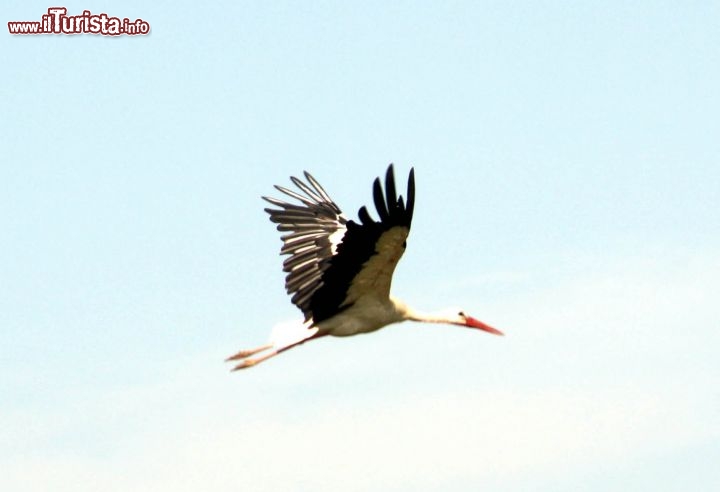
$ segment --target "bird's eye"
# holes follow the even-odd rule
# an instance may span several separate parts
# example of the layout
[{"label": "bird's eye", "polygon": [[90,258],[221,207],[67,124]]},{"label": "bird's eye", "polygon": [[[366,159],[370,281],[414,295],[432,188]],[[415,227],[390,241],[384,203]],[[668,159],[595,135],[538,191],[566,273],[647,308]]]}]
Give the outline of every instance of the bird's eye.
[{"label": "bird's eye", "polygon": [[458,316],[463,317],[463,318],[466,317],[465,313],[462,311],[461,310],[458,314]]}]

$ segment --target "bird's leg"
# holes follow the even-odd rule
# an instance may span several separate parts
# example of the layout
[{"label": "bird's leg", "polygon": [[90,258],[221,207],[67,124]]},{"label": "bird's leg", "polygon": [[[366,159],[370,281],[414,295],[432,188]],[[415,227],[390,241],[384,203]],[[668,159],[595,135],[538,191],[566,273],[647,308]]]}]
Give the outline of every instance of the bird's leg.
[{"label": "bird's leg", "polygon": [[231,371],[235,371],[246,368],[251,367],[272,357],[278,354],[280,351],[273,349],[264,354],[257,357],[251,358],[245,358],[238,364]]},{"label": "bird's leg", "polygon": [[235,354],[225,359],[226,363],[228,361],[244,359],[257,353],[273,348],[273,344],[269,344],[260,346],[253,349],[241,350]]},{"label": "bird's leg", "polygon": [[[298,332],[285,333],[282,337],[273,336],[271,343],[252,349],[246,350],[242,350],[226,359],[226,361],[241,361],[231,370],[234,371],[251,367],[291,348],[301,344],[310,339],[315,337],[319,330],[317,327],[311,327]],[[254,354],[259,354],[253,358]]]},{"label": "bird's leg", "polygon": [[[231,370],[234,371],[254,366],[262,362],[287,350],[303,343],[313,336],[318,330],[315,328],[307,332],[309,333],[308,338],[299,340],[294,343],[277,348],[274,345],[270,344],[255,349],[238,352],[241,354],[243,353],[247,354],[241,357],[233,356],[226,360],[233,360],[244,359]],[[267,352],[256,357],[250,358],[249,356],[265,351]]]}]

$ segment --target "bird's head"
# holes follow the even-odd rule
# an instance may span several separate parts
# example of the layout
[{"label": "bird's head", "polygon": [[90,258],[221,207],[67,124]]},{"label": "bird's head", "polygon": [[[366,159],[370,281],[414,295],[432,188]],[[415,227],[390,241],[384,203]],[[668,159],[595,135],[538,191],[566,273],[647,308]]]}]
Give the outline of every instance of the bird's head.
[{"label": "bird's head", "polygon": [[468,315],[463,310],[458,310],[453,312],[450,318],[452,324],[479,329],[495,335],[503,336],[504,334],[499,330],[486,324],[479,320]]}]

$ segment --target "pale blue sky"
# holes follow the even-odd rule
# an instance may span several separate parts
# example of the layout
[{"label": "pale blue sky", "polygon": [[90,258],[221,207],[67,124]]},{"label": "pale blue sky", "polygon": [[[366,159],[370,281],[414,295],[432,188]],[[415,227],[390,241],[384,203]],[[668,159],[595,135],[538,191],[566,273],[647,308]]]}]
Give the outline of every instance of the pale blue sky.
[{"label": "pale blue sky", "polygon": [[[187,2],[91,2],[64,4],[72,15],[90,11],[150,22],[151,35],[130,37],[0,35],[0,152],[0,222],[7,238],[0,245],[0,489],[10,491],[451,490],[517,491],[708,490],[720,489],[720,362],[720,137],[720,6],[704,2],[393,2],[217,2],[211,6]],[[394,294],[424,310],[454,305],[507,332],[503,339],[453,327],[404,324],[368,336],[315,341],[249,371],[231,375],[221,360],[238,349],[264,342],[272,326],[301,316],[284,293],[278,234],[267,220],[260,197],[307,168],[350,216],[371,200],[371,182],[391,161],[401,175],[416,167],[418,204],[408,249],[395,275]],[[38,20],[52,4],[30,1],[5,4],[2,21]]]}]

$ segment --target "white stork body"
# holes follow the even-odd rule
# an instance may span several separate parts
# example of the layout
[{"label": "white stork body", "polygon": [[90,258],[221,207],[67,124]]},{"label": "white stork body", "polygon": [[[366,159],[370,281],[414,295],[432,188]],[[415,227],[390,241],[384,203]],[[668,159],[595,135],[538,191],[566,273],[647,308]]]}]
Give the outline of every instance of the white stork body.
[{"label": "white stork body", "polygon": [[317,324],[320,333],[341,337],[376,331],[385,326],[405,320],[403,311],[389,299],[382,299],[371,296],[365,296],[358,299],[352,306],[335,316]]},{"label": "white stork body", "polygon": [[345,219],[338,207],[314,178],[305,171],[306,183],[295,177],[290,178],[304,195],[279,186],[278,190],[301,202],[296,204],[266,197],[262,197],[279,209],[266,208],[272,222],[278,223],[278,230],[290,232],[283,236],[282,254],[291,255],[282,263],[286,274],[286,288],[296,306],[304,312],[305,320],[300,327],[287,327],[273,334],[269,344],[250,350],[242,350],[226,360],[240,361],[233,370],[249,367],[313,338],[329,335],[342,337],[375,331],[390,324],[408,320],[466,326],[501,335],[499,331],[459,311],[423,315],[389,295],[393,272],[405,249],[413,214],[415,189],[414,170],[409,171],[407,205],[396,193],[392,164],[387,170],[384,192],[379,178],[375,180],[373,188],[374,203],[381,221],[374,221],[363,206],[359,211],[360,223]]}]

